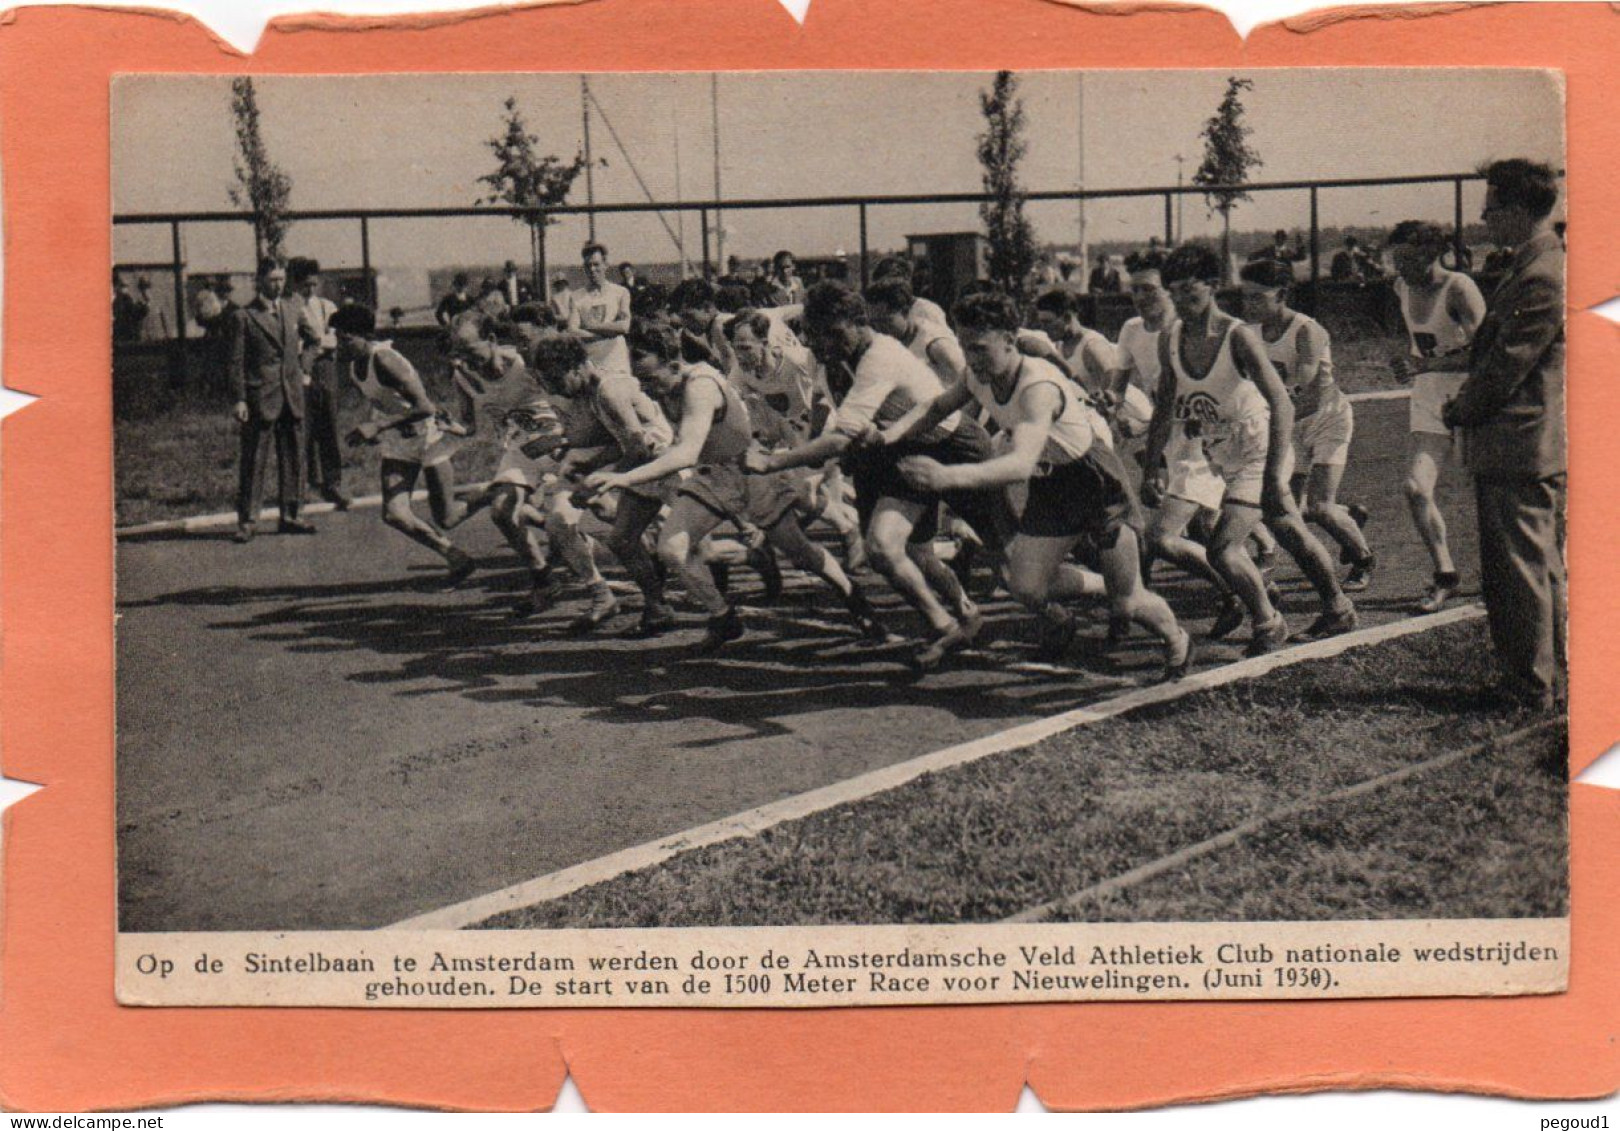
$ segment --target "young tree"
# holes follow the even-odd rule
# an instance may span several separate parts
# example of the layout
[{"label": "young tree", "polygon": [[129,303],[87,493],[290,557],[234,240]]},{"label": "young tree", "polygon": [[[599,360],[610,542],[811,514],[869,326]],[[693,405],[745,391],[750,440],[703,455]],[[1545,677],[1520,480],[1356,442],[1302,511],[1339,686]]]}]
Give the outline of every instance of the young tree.
[{"label": "young tree", "polygon": [[1033,229],[1024,212],[1025,194],[1018,181],[1018,166],[1028,149],[1023,137],[1025,120],[1016,77],[1007,70],[996,74],[991,89],[980,93],[980,106],[986,122],[986,131],[979,136],[977,154],[983,169],[983,187],[994,198],[979,205],[989,244],[989,273],[992,281],[1014,296],[1022,297],[1036,253]]},{"label": "young tree", "polygon": [[[1205,148],[1202,162],[1192,179],[1194,184],[1208,186],[1237,186],[1246,183],[1250,171],[1263,165],[1263,160],[1247,140],[1252,131],[1245,123],[1242,94],[1253,88],[1252,80],[1229,77],[1225,93],[1216,112],[1206,123],[1202,132]],[[1223,219],[1222,250],[1223,279],[1230,271],[1231,253],[1231,212],[1239,202],[1250,199],[1250,194],[1235,187],[1204,193],[1210,213],[1219,212]]]},{"label": "young tree", "polygon": [[534,291],[540,296],[546,293],[543,253],[543,228],[556,220],[543,210],[565,203],[574,181],[585,168],[587,159],[579,152],[567,163],[552,155],[541,156],[537,150],[541,140],[530,132],[513,96],[504,102],[503,132],[485,142],[496,159],[496,169],[478,179],[490,192],[478,204],[500,204],[535,210],[517,218],[529,227]]},{"label": "young tree", "polygon": [[292,185],[291,178],[270,159],[261,134],[261,117],[253,81],[250,77],[238,77],[232,81],[232,111],[237,143],[237,154],[232,161],[236,184],[228,189],[229,198],[234,205],[251,209],[254,218],[256,256],[280,256],[290,224],[286,218]]}]

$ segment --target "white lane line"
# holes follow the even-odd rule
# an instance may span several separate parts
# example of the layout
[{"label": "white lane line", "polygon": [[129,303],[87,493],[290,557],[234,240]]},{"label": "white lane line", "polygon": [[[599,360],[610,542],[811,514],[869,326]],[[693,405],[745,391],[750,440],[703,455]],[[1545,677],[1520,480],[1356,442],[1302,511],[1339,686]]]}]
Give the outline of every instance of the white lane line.
[{"label": "white lane line", "polygon": [[1175,683],[1140,687],[1101,702],[1028,723],[726,817],[664,838],[632,847],[478,897],[396,922],[383,930],[460,929],[505,911],[554,900],[577,890],[661,863],[680,853],[739,838],[754,836],[775,826],[902,786],[916,778],[1027,746],[1072,728],[1098,722],[1150,705],[1176,700],[1192,693],[1254,678],[1285,666],[1336,656],[1356,647],[1379,643],[1484,616],[1482,605],[1464,605],[1426,616],[1399,620],[1336,637],[1293,646],[1265,656],[1241,660],[1189,676]]},{"label": "white lane line", "polygon": [[[199,530],[225,525],[234,525],[237,516],[233,510],[179,519],[162,520],[115,528],[115,537],[137,536],[156,533]],[[1350,393],[1346,398],[1352,402],[1393,400],[1410,397],[1409,390],[1400,389]],[[328,513],[335,509],[332,503],[322,502],[301,506],[300,513],[305,515]],[[365,508],[379,506],[382,500],[380,495],[368,495],[351,500],[351,508]],[[266,508],[261,512],[260,521],[269,521],[280,517],[276,508]],[[426,499],[426,491],[418,490],[411,495],[414,502]],[[457,489],[469,489],[483,486],[483,484],[460,485]]]},{"label": "white lane line", "polygon": [[1388,772],[1347,787],[1307,797],[1243,822],[1224,832],[1198,842],[1058,899],[1034,906],[1001,921],[1005,923],[1040,923],[1052,914],[1076,908],[1088,900],[1099,900],[1232,845],[1274,822],[1279,822],[1329,804],[1351,800],[1431,770],[1442,768],[1500,746],[1520,741],[1536,732],[1561,723],[1561,717],[1541,721],[1511,733],[1490,738],[1471,746],[1445,752],[1420,762]]},{"label": "white lane line", "polygon": [[[237,523],[236,512],[230,511],[178,519],[154,521],[115,529],[115,537],[123,537],[181,531],[188,532]],[[352,498],[349,505],[352,510],[381,506],[382,500],[380,493]],[[300,505],[299,516],[329,513],[336,510],[334,503],[324,502]],[[261,509],[259,521],[268,522],[279,518],[279,510],[275,506]],[[457,495],[481,489],[487,484],[481,483],[457,484]],[[413,503],[427,500],[428,492],[424,489],[416,489],[411,496]]]}]

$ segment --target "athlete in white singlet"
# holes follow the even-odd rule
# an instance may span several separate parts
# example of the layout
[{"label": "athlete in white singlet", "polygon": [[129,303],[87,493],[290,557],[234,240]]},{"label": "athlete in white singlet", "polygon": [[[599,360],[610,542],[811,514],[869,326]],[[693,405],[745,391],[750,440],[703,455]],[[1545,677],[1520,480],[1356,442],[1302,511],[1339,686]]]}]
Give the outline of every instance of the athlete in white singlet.
[{"label": "athlete in white singlet", "polygon": [[[1311,627],[1311,633],[1343,632],[1354,624],[1354,607],[1343,594],[1325,550],[1307,531],[1291,493],[1293,410],[1285,391],[1256,334],[1220,310],[1215,300],[1221,272],[1220,258],[1208,248],[1188,243],[1171,254],[1160,271],[1180,319],[1160,338],[1161,384],[1147,450],[1148,486],[1162,501],[1149,534],[1157,553],[1198,573],[1197,558],[1204,557],[1222,579],[1228,596],[1210,634],[1217,639],[1240,625],[1246,608],[1254,628],[1248,654],[1259,655],[1285,644],[1289,631],[1244,546],[1252,528],[1263,519],[1305,570],[1325,603],[1323,613]],[[1194,513],[1214,500],[1221,512],[1206,550],[1182,536]],[[1180,449],[1168,468],[1158,466],[1173,440]]]},{"label": "athlete in white singlet", "polygon": [[[455,499],[454,474],[450,466],[451,449],[445,444],[436,409],[413,365],[386,342],[374,341],[375,313],[367,307],[357,304],[336,310],[328,325],[337,337],[338,360],[348,365],[353,382],[370,405],[370,415],[347,436],[349,445],[374,444],[380,448],[383,519],[390,526],[443,557],[449,568],[448,583],[459,586],[474,570],[474,561],[443,534],[441,529],[459,519],[462,510]],[[427,483],[430,505],[439,529],[419,518],[411,508],[411,494],[420,475]]]},{"label": "athlete in white singlet", "polygon": [[856,625],[869,639],[882,640],[886,636],[870,605],[827,550],[810,541],[797,520],[793,487],[783,476],[746,474],[741,461],[754,444],[749,412],[741,394],[717,369],[702,363],[690,364],[680,361],[680,338],[672,331],[653,329],[637,332],[631,343],[633,369],[639,381],[669,402],[681,405],[675,441],[659,456],[628,470],[596,472],[585,481],[591,491],[632,490],[640,484],[664,481],[689,469],[693,473],[681,482],[660,536],[658,554],[668,570],[681,578],[688,593],[708,610],[709,620],[700,651],[713,651],[744,635],[738,609],[720,592],[698,548],[703,539],[725,521],[745,523],[762,529],[770,545],[798,567],[819,577],[839,594]]},{"label": "athlete in white singlet", "polygon": [[630,370],[626,339],[631,323],[631,297],[628,289],[608,280],[608,252],[603,244],[592,242],[582,248],[582,260],[587,278],[585,287],[570,291],[568,311],[568,329],[585,344],[588,359],[601,374],[629,376]]},{"label": "athlete in white singlet", "polygon": [[1429,553],[1434,573],[1430,589],[1415,603],[1414,612],[1437,612],[1456,594],[1460,581],[1448,541],[1446,522],[1434,499],[1442,465],[1453,450],[1452,435],[1440,416],[1446,402],[1455,397],[1466,377],[1469,345],[1485,314],[1486,302],[1470,276],[1445,269],[1439,264],[1449,241],[1438,225],[1407,220],[1394,228],[1390,241],[1398,277],[1394,284],[1407,330],[1407,348],[1392,359],[1391,366],[1398,378],[1411,377],[1409,470],[1404,488],[1413,522]]},{"label": "athlete in white singlet", "polygon": [[1341,558],[1349,558],[1352,571],[1342,584],[1346,592],[1365,589],[1376,561],[1351,510],[1338,502],[1337,494],[1348,458],[1354,426],[1353,408],[1333,377],[1331,343],[1327,330],[1313,319],[1288,307],[1293,280],[1291,266],[1268,259],[1246,264],[1241,273],[1245,319],[1259,334],[1269,357],[1291,398],[1295,413],[1293,495],[1304,503],[1304,517],[1324,528],[1341,548]]},{"label": "athlete in white singlet", "polygon": [[1102,409],[1119,441],[1133,440],[1144,435],[1152,414],[1151,399],[1143,390],[1131,384],[1125,374],[1118,348],[1101,333],[1084,325],[1080,317],[1080,296],[1064,290],[1052,290],[1036,299],[1035,310],[1038,326],[1054,340],[1059,351],[1066,358],[1068,371]]},{"label": "athlete in white singlet", "polygon": [[[535,368],[546,387],[568,397],[563,417],[570,447],[557,472],[568,483],[604,467],[622,470],[641,465],[667,449],[674,435],[662,410],[631,375],[603,374],[589,361],[580,342],[566,337],[546,339],[535,346]],[[663,598],[663,580],[643,542],[642,535],[673,494],[674,480],[640,485],[619,492],[605,543],[645,596],[638,636],[653,636],[673,625],[674,616]],[[593,632],[613,618],[619,605],[597,564],[596,543],[582,528],[586,501],[569,490],[558,490],[549,498],[542,520],[553,547],[588,590],[589,607],[566,627],[571,635]]]},{"label": "athlete in white singlet", "polygon": [[[1165,643],[1164,679],[1180,678],[1190,664],[1191,642],[1166,603],[1142,584],[1140,574],[1141,515],[1123,468],[1112,448],[1109,425],[1083,389],[1047,362],[1023,355],[1017,345],[1019,310],[1007,296],[981,293],[961,301],[953,312],[971,368],[966,379],[884,431],[885,442],[898,444],[976,401],[986,409],[1009,440],[1001,454],[982,462],[949,466],[921,454],[900,461],[903,475],[927,490],[1003,490],[1012,482],[1028,483],[1028,499],[1008,551],[1008,582],[1013,595],[1042,619],[1041,652],[1044,658],[1059,659],[1076,632],[1077,622],[1061,600],[1106,591],[1113,616],[1144,625]],[[1066,562],[1078,545],[1084,558],[1102,572],[1101,580]]]},{"label": "athlete in white singlet", "polygon": [[939,376],[896,339],[873,330],[864,298],[840,282],[824,281],[811,288],[804,307],[804,335],[838,404],[836,425],[807,443],[782,452],[749,454],[748,469],[760,475],[842,459],[852,478],[871,562],[925,619],[933,637],[915,653],[914,662],[924,670],[937,666],[947,655],[973,642],[983,619],[954,576],[931,551],[932,538],[941,498],[970,526],[991,553],[1000,557],[1013,522],[1004,498],[990,492],[928,492],[906,482],[896,465],[907,454],[927,454],[942,463],[975,462],[989,457],[990,441],[983,428],[961,414],[951,414],[928,432],[893,447],[870,447],[877,434],[921,403],[932,402],[945,388]]},{"label": "athlete in white singlet", "polygon": [[[769,452],[789,449],[812,440],[833,423],[837,412],[821,371],[807,348],[773,344],[767,312],[742,310],[725,328],[736,362],[729,376],[747,403],[756,442]],[[788,474],[804,514],[826,520],[839,534],[846,547],[846,565],[854,571],[866,563],[858,515],[844,497],[844,480],[836,462],[819,469],[804,469]]]}]

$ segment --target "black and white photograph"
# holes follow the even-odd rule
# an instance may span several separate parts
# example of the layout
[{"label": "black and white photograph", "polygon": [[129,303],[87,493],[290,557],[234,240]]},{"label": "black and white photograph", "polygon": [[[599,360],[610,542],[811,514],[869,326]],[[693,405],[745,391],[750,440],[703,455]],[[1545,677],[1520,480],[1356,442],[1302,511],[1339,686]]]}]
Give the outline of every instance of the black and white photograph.
[{"label": "black and white photograph", "polygon": [[[704,940],[792,939],[799,1005],[828,956],[861,971],[826,1004],[1082,997],[1549,992],[1562,987],[1568,955],[1563,81],[1545,69],[121,76],[112,86],[112,367],[116,493],[118,926],[126,937],[241,933],[268,974],[343,971],[342,933],[468,932],[456,953],[567,935],[567,953],[695,928]],[[1105,981],[1052,983],[1006,971],[978,997],[881,983],[881,967],[949,966],[993,936],[1017,966],[1076,966]],[[514,1004],[638,1004],[575,1000],[550,989]]]}]

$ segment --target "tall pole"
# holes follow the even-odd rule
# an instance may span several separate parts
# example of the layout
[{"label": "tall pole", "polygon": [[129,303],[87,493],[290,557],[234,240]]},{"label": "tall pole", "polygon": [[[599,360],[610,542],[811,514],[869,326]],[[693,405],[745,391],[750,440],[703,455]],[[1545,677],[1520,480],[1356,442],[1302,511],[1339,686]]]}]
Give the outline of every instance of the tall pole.
[{"label": "tall pole", "polygon": [[585,164],[586,186],[588,211],[587,215],[589,240],[594,242],[597,236],[596,227],[592,147],[590,125],[591,121],[590,106],[590,92],[587,78],[583,73],[580,77],[583,132],[583,153]]},{"label": "tall pole", "polygon": [[171,222],[171,245],[174,299],[176,315],[176,337],[173,347],[171,366],[171,385],[183,388],[188,381],[187,342],[187,316],[185,294],[183,249],[180,222]]},{"label": "tall pole", "polygon": [[[678,206],[682,201],[682,181],[680,151],[680,115],[676,100],[671,98],[671,110],[673,131],[675,187],[675,199]],[[677,208],[676,212],[677,238],[679,257],[679,278],[684,279],[688,276],[689,262],[685,246],[684,218],[686,210]]]},{"label": "tall pole", "polygon": [[[1077,188],[1083,192],[1085,188],[1085,119],[1084,74],[1077,74]],[[1089,253],[1087,223],[1086,200],[1082,194],[1077,200],[1078,252],[1080,263],[1080,276],[1083,283],[1089,279]]]},{"label": "tall pole", "polygon": [[[1177,192],[1176,226],[1173,244],[1180,245],[1184,239],[1184,230],[1183,226],[1185,193]],[[1183,165],[1186,159],[1182,154],[1177,154],[1174,158],[1177,165],[1177,186],[1179,190],[1183,185]]]},{"label": "tall pole", "polygon": [[[711,109],[713,148],[713,170],[714,196],[717,206],[722,197],[721,172],[721,149],[718,104],[718,73],[711,73]],[[725,228],[722,210],[716,206],[715,215],[716,253],[715,260],[719,274],[725,272]]]}]

